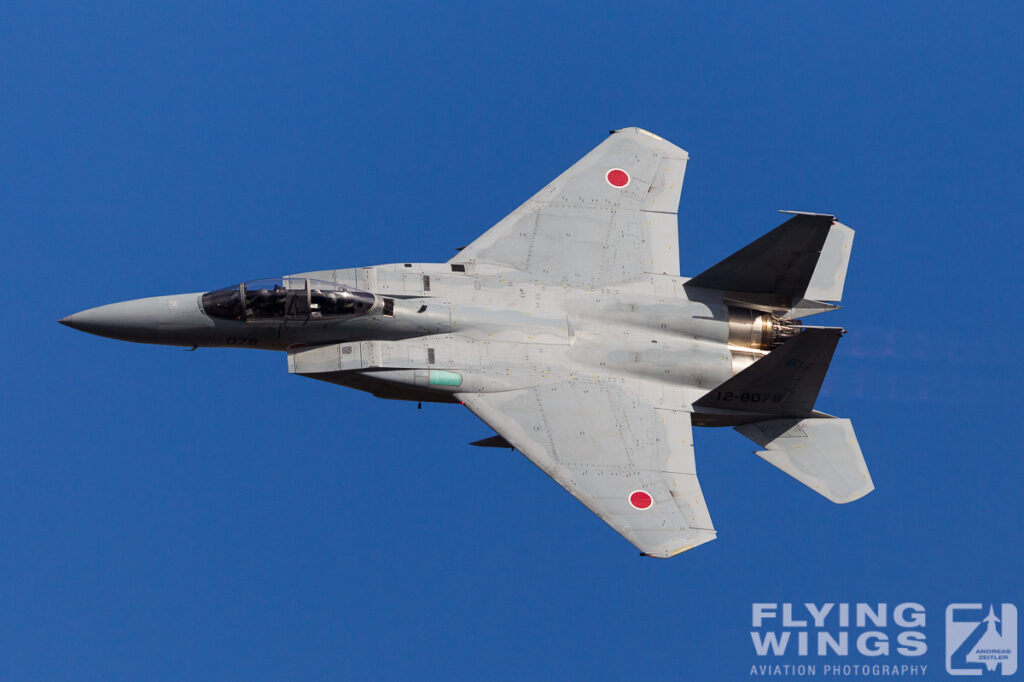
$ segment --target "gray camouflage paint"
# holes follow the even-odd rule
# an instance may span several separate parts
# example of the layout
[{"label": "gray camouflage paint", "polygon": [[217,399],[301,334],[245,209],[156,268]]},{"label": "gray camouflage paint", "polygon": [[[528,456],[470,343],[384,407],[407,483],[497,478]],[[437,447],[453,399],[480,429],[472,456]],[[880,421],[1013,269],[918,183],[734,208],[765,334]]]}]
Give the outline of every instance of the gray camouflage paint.
[{"label": "gray camouflage paint", "polygon": [[[806,410],[794,415],[775,405],[774,415],[753,404],[723,406],[721,395],[705,409],[693,404],[731,378],[748,365],[755,366],[769,350],[738,347],[730,343],[730,322],[738,306],[786,318],[828,311],[841,296],[854,232],[829,217],[797,216],[803,239],[815,240],[820,253],[803,266],[773,262],[762,267],[782,269],[801,286],[782,297],[776,291],[740,292],[690,286],[680,275],[676,215],[688,154],[645,130],[621,129],[446,264],[405,263],[297,274],[294,281],[315,280],[372,293],[375,301],[367,313],[346,318],[222,319],[204,310],[202,293],[140,299],[82,311],[60,322],[83,331],[138,342],[201,347],[243,347],[287,351],[289,372],[365,391],[384,398],[464,404],[502,437],[490,443],[515,447],[648,556],[668,557],[716,537],[696,475],[691,424],[732,425],[767,449],[758,454],[836,503],[859,498],[874,488],[849,422]],[[799,375],[777,376],[812,405],[818,389]],[[752,272],[749,254],[701,275],[711,282],[737,269]],[[608,171],[623,169],[630,177],[625,187],[613,186]],[[630,502],[637,490],[649,495],[654,504],[639,509]],[[790,368],[801,359],[778,355],[774,365]],[[824,353],[826,369],[835,342]],[[788,249],[784,238],[772,253]],[[772,384],[776,373],[757,379]],[[786,342],[770,353],[786,352]]]}]

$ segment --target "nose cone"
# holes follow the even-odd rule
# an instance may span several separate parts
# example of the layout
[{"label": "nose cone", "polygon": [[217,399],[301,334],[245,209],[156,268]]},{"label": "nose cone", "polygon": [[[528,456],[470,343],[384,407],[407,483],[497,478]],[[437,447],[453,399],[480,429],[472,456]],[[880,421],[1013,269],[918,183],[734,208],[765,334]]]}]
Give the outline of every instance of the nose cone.
[{"label": "nose cone", "polygon": [[130,341],[149,343],[159,343],[158,335],[160,330],[158,298],[145,298],[106,305],[82,311],[61,319],[60,323],[77,330],[101,336]]}]

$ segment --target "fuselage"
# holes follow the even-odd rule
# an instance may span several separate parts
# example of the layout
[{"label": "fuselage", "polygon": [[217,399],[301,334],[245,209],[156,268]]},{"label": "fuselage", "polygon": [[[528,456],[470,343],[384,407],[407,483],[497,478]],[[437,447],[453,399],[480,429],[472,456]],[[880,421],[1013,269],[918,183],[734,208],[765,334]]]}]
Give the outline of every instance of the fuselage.
[{"label": "fuselage", "polygon": [[63,324],[91,333],[129,341],[198,348],[225,347],[287,351],[290,371],[359,389],[389,398],[450,402],[455,392],[508,390],[538,384],[567,370],[577,376],[609,375],[633,378],[673,403],[688,404],[768,352],[748,341],[753,315],[743,316],[739,334],[736,310],[712,291],[687,289],[686,278],[658,275],[612,287],[589,289],[546,285],[526,278],[520,271],[491,266],[438,264],[395,264],[371,267],[304,273],[276,280],[260,280],[212,291],[137,299],[86,310],[61,320]]}]

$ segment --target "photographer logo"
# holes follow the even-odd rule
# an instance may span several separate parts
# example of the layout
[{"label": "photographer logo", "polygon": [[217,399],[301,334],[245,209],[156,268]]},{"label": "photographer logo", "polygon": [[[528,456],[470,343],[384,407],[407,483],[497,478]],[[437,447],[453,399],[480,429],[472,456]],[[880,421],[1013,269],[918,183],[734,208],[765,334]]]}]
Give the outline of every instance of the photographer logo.
[{"label": "photographer logo", "polygon": [[950,604],[946,610],[946,670],[950,675],[992,676],[997,675],[1008,676],[1016,673],[1018,639],[1017,635],[1018,613],[1014,604]]}]

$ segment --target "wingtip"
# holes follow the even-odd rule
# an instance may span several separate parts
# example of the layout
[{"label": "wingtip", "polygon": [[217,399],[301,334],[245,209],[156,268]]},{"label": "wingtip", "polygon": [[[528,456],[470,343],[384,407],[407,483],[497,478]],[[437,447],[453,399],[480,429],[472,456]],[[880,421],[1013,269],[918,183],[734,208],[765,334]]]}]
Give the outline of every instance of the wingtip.
[{"label": "wingtip", "polygon": [[620,133],[632,132],[638,134],[642,134],[660,141],[664,141],[665,139],[645,129],[635,126],[622,127],[624,128],[610,130],[609,135]]}]

